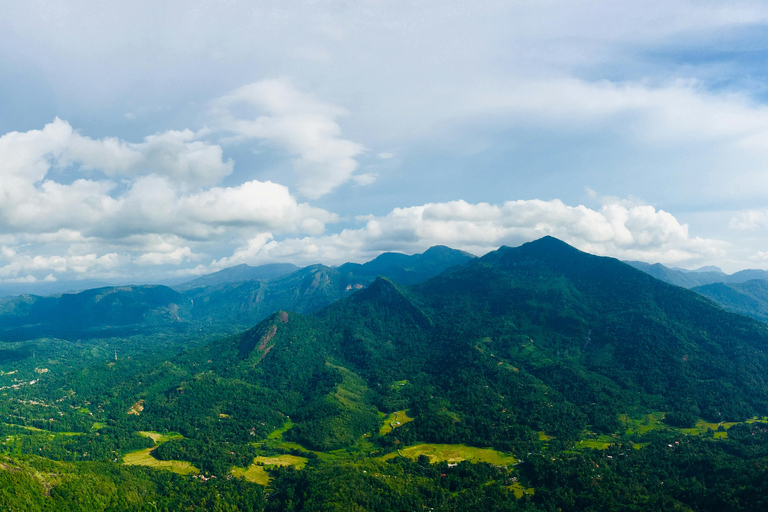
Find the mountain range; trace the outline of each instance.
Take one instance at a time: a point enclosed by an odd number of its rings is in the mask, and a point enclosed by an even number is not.
[[[243,324],[263,315],[256,325],[232,335],[211,336],[161,354],[145,343],[146,356],[110,357],[62,372],[51,357],[0,361],[0,383],[10,399],[0,402],[0,436],[15,455],[0,462],[0,478],[21,495],[0,494],[0,505],[23,511],[17,503],[69,503],[67,510],[137,510],[149,503],[194,510],[447,510],[759,510],[768,497],[768,324],[725,310],[699,293],[661,281],[619,260],[587,254],[549,236],[517,247],[502,247],[477,259],[441,248],[432,251],[443,270],[424,262],[425,256],[386,256],[372,265],[312,266],[266,280],[228,281],[220,273],[210,285],[180,291],[158,286],[98,289],[70,296],[17,299],[4,303],[4,315],[19,319],[12,329],[32,328],[31,319],[46,315],[70,329],[140,328],[153,344],[168,336],[167,325],[186,325],[182,338],[191,338],[210,321],[210,332],[226,333],[222,323]],[[119,461],[198,475],[173,479],[148,469],[129,469]],[[381,271],[415,282],[403,285]],[[304,309],[275,308],[282,301]],[[740,288],[746,295],[755,280]]]
[[[20,341],[46,337],[69,339],[107,337],[129,333],[150,333],[159,330],[200,333],[201,329],[211,333],[236,332],[252,326],[268,315],[279,309],[310,312],[342,298],[367,285],[380,275],[409,284],[429,278],[453,266],[463,264],[475,257],[467,253],[436,245],[422,254],[410,255],[386,253],[363,265],[348,263],[337,269],[323,265],[314,265],[300,269],[290,264],[272,264],[255,267],[240,264],[175,286],[147,285],[105,287],[47,297],[24,295],[6,299],[0,305],[0,338],[4,341]]]

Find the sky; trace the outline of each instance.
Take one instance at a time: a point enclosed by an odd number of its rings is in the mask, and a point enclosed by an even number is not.
[[[0,285],[38,286],[84,279],[126,283],[191,278],[237,264],[363,262],[387,250],[414,254],[438,243],[477,254],[551,235],[591,253],[685,268],[716,265],[728,272],[768,266],[768,2],[661,1],[369,0],[342,1],[138,0],[105,2],[32,0],[0,3]]]

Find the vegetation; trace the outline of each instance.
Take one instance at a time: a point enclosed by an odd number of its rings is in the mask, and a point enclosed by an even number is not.
[[[241,334],[191,341],[181,353],[156,352],[153,356],[111,359],[93,357],[88,365],[70,364],[62,347],[62,359],[21,357],[0,362],[0,434],[6,454],[0,474],[19,493],[0,495],[7,510],[416,510],[761,510],[768,501],[768,354],[768,326],[723,310],[693,292],[665,284],[616,260],[586,255],[550,237],[518,248],[505,248],[409,288],[384,278],[309,316],[280,310]],[[306,291],[322,289],[331,273],[318,267],[302,273]],[[166,334],[162,327],[150,334],[126,336],[120,343],[139,340],[145,349],[154,337],[180,340],[189,333]],[[268,289],[254,281],[254,299]],[[91,344],[103,357],[107,344]],[[205,305],[218,311],[230,302]],[[299,279],[295,273],[277,279]]]

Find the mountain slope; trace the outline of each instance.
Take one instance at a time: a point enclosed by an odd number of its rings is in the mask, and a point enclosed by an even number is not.
[[[694,272],[670,268],[659,263],[653,264],[637,261],[627,261],[626,263],[662,281],[689,289],[695,287],[720,282],[725,282],[730,276],[718,270],[714,270],[710,271],[704,270]]]
[[[158,285],[144,285],[98,288],[72,294],[51,297],[21,296],[5,301],[0,308],[0,339],[7,341],[31,339],[52,336],[64,338],[74,338],[94,336],[107,336],[114,332],[124,336],[132,331],[151,331],[161,327],[172,328],[183,328],[192,320],[188,300],[170,288]]]
[[[359,278],[363,277],[372,278],[380,276],[385,276],[392,280],[404,285],[415,284],[435,276],[454,266],[464,265],[476,257],[468,253],[443,246],[434,246],[421,254],[408,255],[397,253],[384,253],[368,263],[361,264],[347,263],[337,268],[342,275]]]
[[[288,263],[273,263],[254,267],[246,264],[239,265],[227,268],[211,274],[205,275],[200,277],[173,287],[177,291],[182,292],[201,287],[221,285],[221,284],[239,282],[253,280],[265,280],[277,278],[299,270],[298,266]]]
[[[768,281],[761,279],[757,279],[739,283],[717,283],[693,288],[694,291],[714,301],[726,310],[745,315],[763,322],[768,322]]]
[[[274,315],[246,333],[186,354],[176,362],[188,387],[176,400],[187,402],[207,389],[201,382],[218,382],[219,397],[230,396],[235,382],[246,383],[254,400],[249,414],[239,404],[240,420],[225,410],[239,403],[235,397],[201,413],[202,400],[195,400],[195,417],[176,424],[162,421],[185,408],[167,405],[170,395],[149,395],[143,415],[147,430],[160,420],[167,429],[203,435],[206,421],[219,423],[218,414],[225,411],[233,425],[263,424],[265,429],[275,427],[283,416],[290,416],[296,424],[287,436],[308,446],[325,449],[342,446],[376,429],[376,412],[409,409],[416,419],[381,439],[381,443],[466,443],[515,451],[528,449],[542,430],[563,442],[577,438],[586,426],[610,433],[619,427],[619,415],[636,409],[665,411],[670,424],[692,425],[700,416],[711,421],[740,420],[768,412],[768,326],[722,310],[700,294],[661,282],[617,260],[586,254],[550,237],[515,248],[505,247],[416,286],[402,287],[386,279],[377,279],[371,286],[308,317],[288,312]],[[165,369],[156,378],[166,379]]]
[[[725,275],[718,267],[705,267],[694,271],[667,267],[659,263],[653,264],[637,261],[627,261],[626,263],[665,282],[686,288],[692,288],[717,283],[728,283],[735,284],[753,280],[768,280],[768,271],[757,269],[748,269]]]

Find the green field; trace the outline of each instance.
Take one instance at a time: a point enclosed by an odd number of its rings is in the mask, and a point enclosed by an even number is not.
[[[511,455],[489,448],[478,448],[460,444],[421,444],[404,448],[392,453],[383,456],[381,460],[387,460],[395,457],[399,454],[403,456],[414,460],[423,455],[429,457],[431,463],[440,462],[456,463],[466,460],[474,463],[483,462],[499,466],[511,466],[518,463],[518,459]]]
[[[182,475],[196,474],[200,471],[187,461],[162,461],[155,458],[150,454],[156,447],[151,447],[145,449],[132,452],[125,455],[122,462],[127,465],[138,465],[169,470]]]
[[[284,433],[293,427],[293,423],[289,420],[283,425],[283,427],[272,432],[268,435],[268,439],[282,439]]]
[[[169,470],[182,475],[196,474],[200,471],[188,461],[163,461],[155,458],[150,454],[157,446],[152,447],[127,453],[123,458],[123,463],[127,465],[139,465]],[[158,445],[173,439],[184,439],[179,433],[172,433],[164,434],[153,431],[139,431],[138,434],[151,439]]]
[[[139,431],[138,434],[144,437],[150,438],[158,445],[170,440],[175,439],[183,439],[183,436],[177,433],[173,433],[163,434],[158,432],[152,431]]]
[[[650,431],[664,428],[668,428],[666,424],[662,423],[665,416],[663,412],[654,412],[654,413],[642,415],[638,418],[632,418],[625,414],[619,416],[619,420],[623,423],[627,434],[637,434],[642,435]]]
[[[264,456],[257,456],[254,460],[254,464],[261,464],[265,466],[293,466],[297,469],[302,469],[309,460],[306,458],[288,454],[281,455],[268,457]]]
[[[264,466],[260,466],[253,464],[246,468],[234,467],[231,471],[232,475],[239,478],[243,478],[248,481],[264,486],[268,485],[270,481],[269,475]]]
[[[605,450],[610,446],[616,441],[611,436],[605,435],[601,435],[595,439],[588,439],[582,440],[577,444],[575,446],[576,449],[592,449]]]
[[[409,417],[406,410],[400,410],[402,411],[397,411],[390,414],[383,419],[384,425],[380,429],[379,434],[383,436],[389,433],[395,428],[397,428],[413,420],[414,418]]]
[[[532,495],[536,492],[534,488],[527,488],[523,486],[520,482],[516,482],[507,488],[511,489],[513,491],[517,499],[522,498],[524,494]]]
[[[258,456],[254,459],[254,463],[246,468],[235,467],[231,469],[232,475],[265,486],[269,485],[270,479],[268,472],[269,467],[278,466],[292,466],[298,469],[302,469],[306,464],[308,459],[292,455],[285,454],[283,455],[268,457],[262,456]]]
[[[729,422],[711,423],[700,419],[693,428],[684,429],[680,429],[681,432],[690,435],[702,435],[706,433],[710,430],[714,431],[714,438],[719,439],[728,438],[727,430],[736,425],[741,424],[741,422]],[[746,423],[768,423],[768,419],[764,417],[762,418],[754,417],[746,421]],[[717,431],[722,427],[726,431]]]

